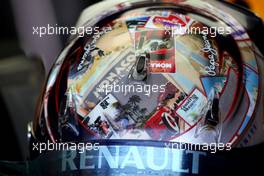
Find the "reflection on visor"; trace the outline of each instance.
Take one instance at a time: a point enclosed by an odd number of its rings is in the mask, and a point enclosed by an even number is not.
[[[247,138],[242,138],[246,132],[253,133],[258,128],[254,125],[249,129],[249,124],[258,122],[257,115],[262,111],[256,107],[261,94],[260,88],[260,68],[258,63],[263,57],[255,45],[251,40],[243,26],[233,17],[206,3],[184,1],[177,4],[178,9],[168,8],[149,8],[142,6],[125,11],[131,4],[116,7],[111,14],[118,10],[118,15],[113,15],[109,17],[105,14],[85,23],[87,25],[93,24],[98,27],[99,32],[73,39],[59,58],[51,73],[44,95],[42,116],[38,119],[39,131],[35,132],[40,136],[41,141],[51,140],[53,143],[66,142],[106,141],[108,144],[116,140],[125,143],[133,141],[142,142],[164,142],[181,143],[197,145],[214,144],[226,146],[248,145]],[[190,164],[188,172],[196,174],[196,166]],[[142,154],[138,151],[130,155],[146,156],[147,151]],[[174,173],[175,168],[164,164],[165,170],[171,168]],[[126,160],[133,162],[137,165],[141,161]],[[174,156],[174,152],[170,150],[169,155]],[[118,163],[117,167],[122,169],[122,164]],[[152,164],[163,162],[154,160]],[[169,165],[175,161],[167,161]],[[157,151],[166,149],[160,147]],[[110,154],[104,150],[103,154]],[[69,162],[70,168],[74,165]],[[140,167],[145,166],[145,161]],[[106,159],[109,165],[110,160]]]

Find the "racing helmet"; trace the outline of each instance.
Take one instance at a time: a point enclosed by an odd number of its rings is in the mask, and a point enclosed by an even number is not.
[[[56,61],[48,77],[32,128],[32,140],[40,142],[50,141],[53,143],[99,141],[106,145],[131,145],[160,146],[163,142],[194,144],[202,145],[207,144],[223,144],[226,148],[252,146],[263,142],[263,81],[263,25],[262,20],[249,11],[230,4],[216,1],[184,0],[141,0],[131,1],[125,0],[117,2],[112,0],[99,3],[84,10],[77,24],[77,28],[85,29],[84,35],[76,34],[71,36],[69,42]]]

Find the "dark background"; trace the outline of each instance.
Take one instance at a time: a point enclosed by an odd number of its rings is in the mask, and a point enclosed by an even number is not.
[[[11,0],[9,1],[2,1],[0,7],[0,137],[1,141],[0,160],[25,160],[28,154],[27,139],[27,123],[33,119],[35,109],[35,105],[40,92],[41,87],[45,79],[46,74],[59,53],[64,46],[68,36],[52,36],[40,38],[32,35],[32,26],[45,26],[48,24],[57,24],[60,26],[74,26],[82,10],[97,1],[95,0],[44,0]],[[232,1],[246,7],[253,7],[245,1],[236,1]]]
[[[27,123],[33,119],[37,99],[40,93],[41,87],[45,79],[46,74],[67,40],[68,36],[65,35],[45,37],[41,38],[32,35],[32,26],[45,26],[48,24],[57,24],[60,26],[74,26],[82,10],[88,6],[99,1],[93,0],[58,0],[54,1],[50,0],[13,0],[9,1],[2,1],[0,7],[0,140],[1,138],[0,160],[22,160],[26,159],[28,153],[27,138]]]

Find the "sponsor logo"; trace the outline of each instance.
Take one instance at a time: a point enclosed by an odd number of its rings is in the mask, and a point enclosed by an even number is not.
[[[100,146],[99,150],[83,152],[84,153],[79,153],[76,151],[63,151],[62,158],[62,172],[76,171],[81,170],[89,172],[89,171],[98,171],[106,168],[115,170],[119,170],[121,172],[128,172],[133,170],[133,173],[138,172],[134,169],[142,170],[146,170],[154,172],[182,173],[189,174],[199,174],[199,166],[200,158],[207,156],[206,152],[195,151],[174,149],[165,147],[165,148],[148,147],[128,146]],[[183,161],[185,163],[183,166]]]
[[[172,64],[166,63],[152,63],[150,64],[152,68],[161,68],[166,69],[164,68],[168,69],[166,68],[172,68]]]

